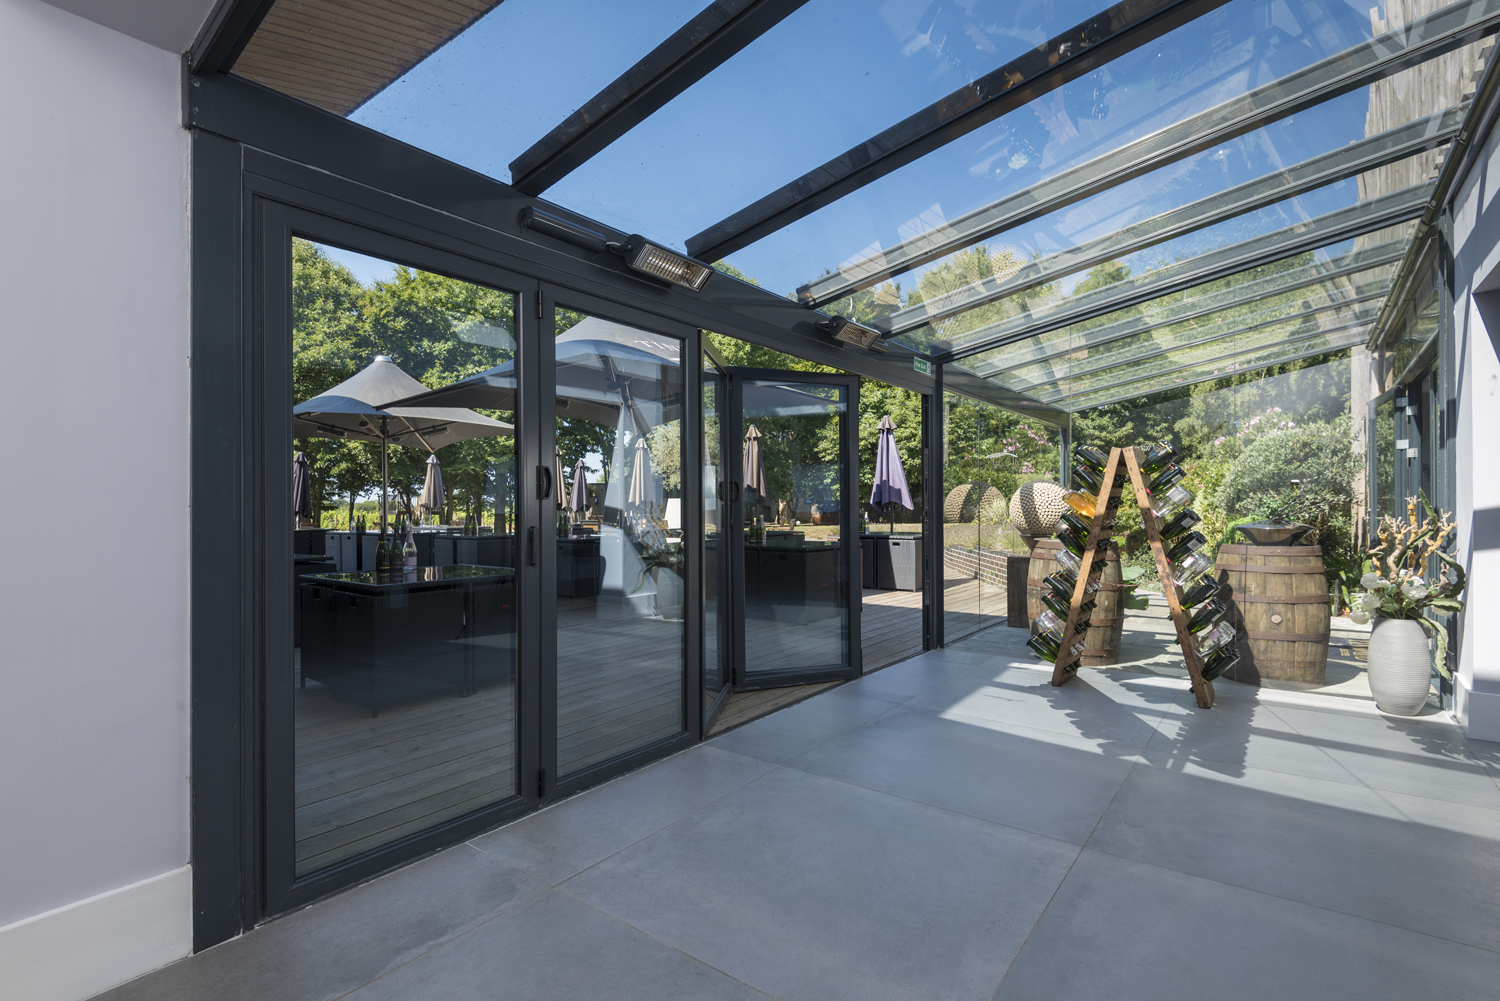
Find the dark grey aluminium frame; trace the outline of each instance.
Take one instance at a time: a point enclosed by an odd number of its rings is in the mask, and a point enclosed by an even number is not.
[[[734,447],[726,446],[725,455],[730,461],[727,480],[731,516],[726,519],[724,559],[728,567],[729,591],[729,644],[735,691],[743,691],[831,681],[854,680],[862,675],[860,558],[857,512],[859,484],[859,377],[848,375],[731,366],[726,377],[728,388],[720,415],[721,441],[731,443],[743,440],[743,388],[747,381],[782,381],[843,387],[847,393],[840,431],[843,460],[841,475],[840,536],[844,542],[842,556],[848,614],[848,664],[842,669],[776,677],[772,682],[758,682],[747,677],[745,649],[744,533],[736,502],[741,495],[743,470],[737,467]]]

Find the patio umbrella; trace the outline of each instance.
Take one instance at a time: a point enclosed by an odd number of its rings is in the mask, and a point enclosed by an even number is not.
[[[645,508],[654,499],[651,466],[646,440],[643,436],[637,439],[632,469],[628,503],[632,508]]]
[[[563,460],[559,446],[555,446],[554,475],[555,482],[553,493],[557,509],[561,510],[566,506],[562,496],[562,492],[564,481],[564,474]]]
[[[299,451],[294,455],[292,484],[294,520],[299,521],[312,516],[311,490],[309,465],[305,453]]]
[[[884,415],[879,424],[873,487],[869,504],[885,506],[891,517],[891,527],[893,530],[895,505],[899,504],[910,511],[914,506],[894,438],[895,425],[889,415]]]
[[[573,511],[581,513],[588,507],[588,498],[585,462],[581,457],[575,465],[573,472],[573,479],[570,498],[568,506]]]
[[[750,502],[759,507],[770,508],[764,461],[760,444],[761,435],[755,425],[750,424],[746,433],[743,457],[743,490]]]
[[[443,487],[440,464],[434,453],[427,460],[424,484],[419,501],[418,506],[427,516],[443,508]]]
[[[339,385],[293,408],[293,437],[311,436],[374,442],[382,444],[382,479],[381,530],[385,531],[389,489],[387,453],[390,444],[424,448],[431,453],[448,444],[479,437],[513,435],[513,426],[459,407],[389,406],[393,401],[425,393],[427,388],[395,365],[388,356],[378,355],[369,366]]]

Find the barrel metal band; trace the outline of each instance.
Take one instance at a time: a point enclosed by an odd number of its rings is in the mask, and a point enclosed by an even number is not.
[[[1286,633],[1255,631],[1246,630],[1240,634],[1250,639],[1269,640],[1276,640],[1292,642],[1302,642],[1327,643],[1330,637],[1330,633]]]
[[[1257,566],[1237,564],[1219,564],[1214,568],[1218,571],[1252,572],[1270,574],[1326,574],[1324,565],[1312,566]]]

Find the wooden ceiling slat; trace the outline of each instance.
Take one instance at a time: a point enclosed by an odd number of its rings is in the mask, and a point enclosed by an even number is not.
[[[233,67],[234,73],[339,115],[346,116],[495,7],[501,0],[278,0]]]

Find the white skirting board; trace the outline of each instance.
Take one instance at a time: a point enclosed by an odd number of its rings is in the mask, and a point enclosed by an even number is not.
[[[0,1001],[80,1001],[190,954],[192,946],[192,889],[191,866],[184,867],[38,915],[0,928]]]
[[[1500,694],[1468,691],[1461,680],[1456,678],[1454,688],[1455,700],[1454,713],[1468,737],[1489,741],[1500,742]]]

